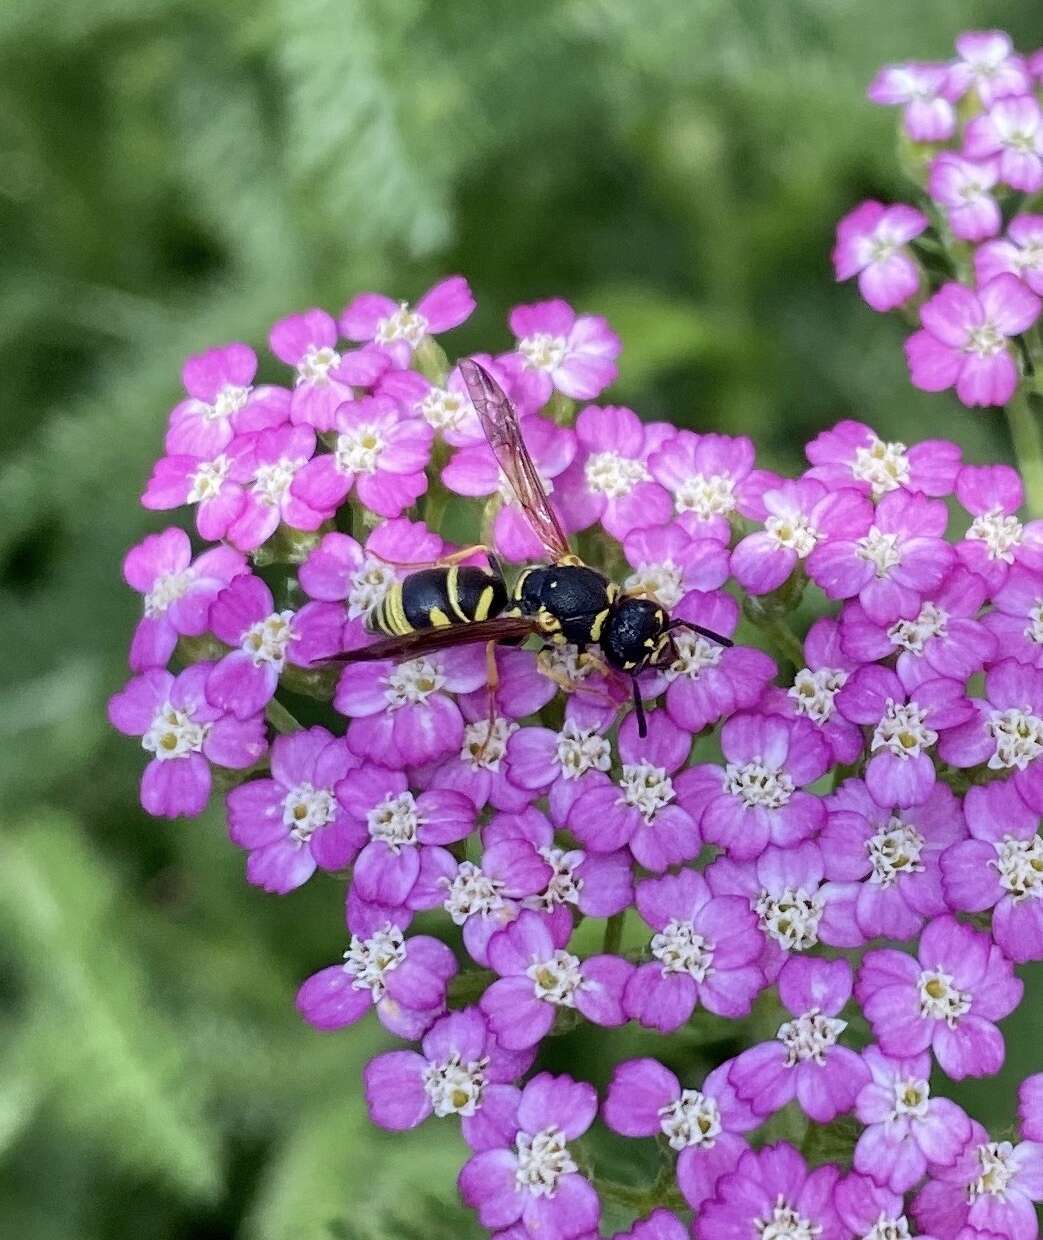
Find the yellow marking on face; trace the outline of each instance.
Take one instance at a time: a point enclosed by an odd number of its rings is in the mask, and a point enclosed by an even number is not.
[[[494,599],[494,590],[492,586],[486,586],[482,591],[480,595],[475,610],[474,621],[484,621],[488,617],[490,608]]]
[[[609,614],[609,609],[605,609],[596,614],[591,624],[590,631],[590,638],[592,642],[598,642],[600,639],[604,623]]]
[[[446,593],[451,608],[458,620],[466,622],[469,618],[460,606],[458,596],[458,582],[459,568],[454,565],[448,570],[446,580]]]
[[[428,614],[429,621],[432,627],[437,628],[449,627],[452,623],[451,619],[441,608],[433,607]]]

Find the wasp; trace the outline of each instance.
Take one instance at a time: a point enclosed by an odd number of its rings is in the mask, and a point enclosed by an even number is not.
[[[627,591],[573,553],[525,444],[518,415],[506,393],[480,364],[467,358],[460,363],[461,374],[499,468],[547,555],[547,562],[523,568],[509,589],[501,565],[485,546],[471,547],[409,574],[391,587],[369,622],[385,639],[339,656],[338,662],[410,658],[467,643],[487,642],[490,655],[496,644],[517,643],[536,635],[548,646],[571,644],[579,649],[581,658],[629,677],[641,737],[647,733],[638,677],[647,669],[666,666],[679,657],[671,634],[685,628],[723,646],[732,646],[730,639],[683,619],[671,619],[662,606],[639,591]],[[489,569],[459,564],[479,551],[486,552]],[[496,687],[491,670],[490,688]],[[590,648],[600,649],[600,659]]]

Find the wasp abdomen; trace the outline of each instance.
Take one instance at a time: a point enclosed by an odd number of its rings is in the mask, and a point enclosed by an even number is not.
[[[507,592],[502,577],[480,568],[465,565],[419,570],[391,587],[372,619],[373,628],[390,636],[405,636],[412,632],[489,619],[500,614],[507,605]]]

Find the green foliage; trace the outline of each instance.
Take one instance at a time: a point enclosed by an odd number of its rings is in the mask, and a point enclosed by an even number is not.
[[[285,901],[248,889],[217,810],[194,823],[149,822],[135,803],[141,752],[107,730],[103,700],[121,683],[136,604],[117,576],[124,549],[165,522],[136,506],[188,353],[223,339],[261,343],[275,317],[317,303],[336,311],[353,292],[372,287],[411,298],[449,270],[470,276],[481,305],[457,346],[506,346],[505,312],[515,301],[558,293],[613,319],[626,342],[619,396],[650,417],[755,435],[767,466],[796,467],[801,441],[840,415],[864,416],[890,436],[954,434],[974,458],[1008,451],[998,420],[910,390],[899,350],[900,329],[833,285],[827,258],[835,219],[861,197],[901,194],[891,160],[892,118],[864,102],[864,85],[878,61],[944,55],[958,29],[1013,21],[1022,47],[1043,43],[1038,14],[977,0],[853,3],[849,0],[641,0],[226,0],[20,0],[0,7],[0,363],[0,603],[7,655],[0,693],[0,792],[8,819],[0,828],[0,1210],[5,1232],[32,1240],[240,1236],[247,1240],[438,1240],[478,1234],[453,1201],[452,1178],[463,1152],[447,1123],[407,1137],[375,1134],[363,1120],[358,1067],[381,1042],[373,1027],[323,1039],[302,1026],[291,1007],[296,983],[342,950],[341,887],[325,878]],[[1014,1073],[1031,1069],[1043,1010],[1036,1002],[1007,1024],[1013,1067],[998,1085],[962,1087],[960,1099],[997,1126],[1012,1114]],[[662,1050],[643,1033],[556,1038],[546,1062],[604,1083],[614,1057]],[[718,1022],[695,1023],[670,1046],[671,1064],[694,1077],[729,1050]],[[626,1181],[619,1151],[604,1151],[606,1166]]]

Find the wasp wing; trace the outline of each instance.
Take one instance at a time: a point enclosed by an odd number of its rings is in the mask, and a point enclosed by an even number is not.
[[[471,622],[420,630],[402,636],[379,641],[367,646],[333,656],[328,662],[347,663],[382,660],[404,660],[467,644],[492,641],[497,642],[523,639],[538,631],[538,625],[533,617],[495,617],[488,620]]]
[[[529,523],[553,562],[558,562],[572,554],[567,537],[553,509],[525,443],[517,413],[512,403],[500,386],[482,366],[470,358],[459,361],[460,371],[496,461],[514,493]]]

